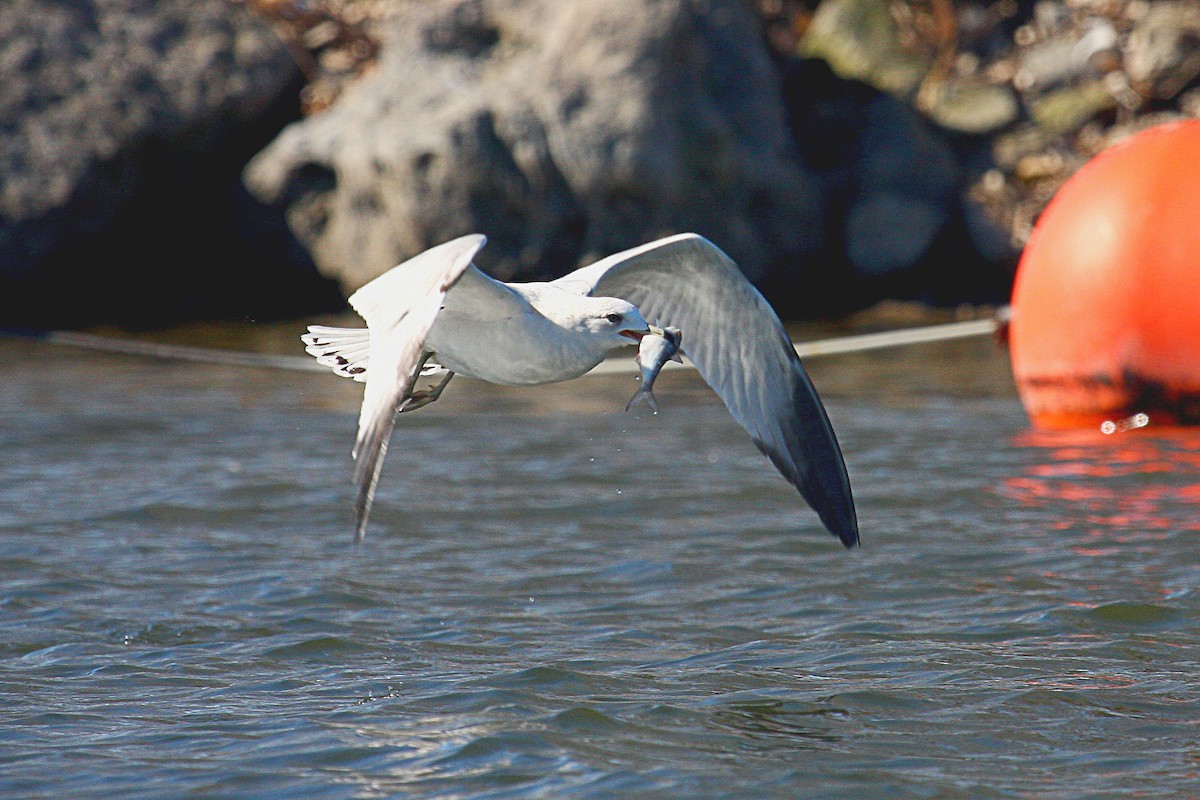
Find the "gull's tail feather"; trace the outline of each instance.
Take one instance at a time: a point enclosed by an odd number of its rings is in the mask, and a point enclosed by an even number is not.
[[[318,362],[331,368],[336,374],[353,379],[358,382],[366,382],[370,339],[368,328],[349,329],[326,326],[313,325],[308,327],[308,333],[301,336],[306,352],[315,357]]]

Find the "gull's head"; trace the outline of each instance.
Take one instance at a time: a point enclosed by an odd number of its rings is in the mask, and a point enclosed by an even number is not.
[[[650,332],[650,328],[637,308],[633,304],[618,298],[597,297],[593,298],[580,298],[588,301],[579,308],[572,327],[593,337],[604,341],[611,347],[616,347],[639,341],[645,335]]]

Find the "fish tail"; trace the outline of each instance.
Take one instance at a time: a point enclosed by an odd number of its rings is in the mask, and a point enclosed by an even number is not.
[[[659,411],[655,397],[652,391],[647,385],[643,384],[638,389],[627,404],[626,409],[627,412],[635,405],[640,402],[645,402],[655,414]]]

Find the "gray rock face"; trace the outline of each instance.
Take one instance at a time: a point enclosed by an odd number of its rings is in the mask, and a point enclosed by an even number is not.
[[[353,289],[406,256],[462,233],[480,230],[490,237],[484,261],[495,274],[537,276],[673,232],[696,230],[719,242],[754,279],[778,262],[798,262],[817,247],[820,206],[810,179],[795,157],[779,95],[779,84],[749,4],[731,0],[609,0],[597,3],[565,3],[557,0],[432,0],[408,8],[395,25],[376,71],[352,87],[326,112],[291,126],[245,170],[246,184],[258,199],[282,210],[298,240],[312,253],[321,271]]]
[[[4,0],[0,12],[0,281],[57,280],[67,274],[84,279],[84,289],[123,283],[125,272],[141,273],[132,290],[153,297],[156,283],[185,285],[193,279],[187,255],[201,243],[227,236],[239,167],[283,122],[262,123],[288,92],[296,93],[298,73],[286,50],[267,25],[226,0],[74,0],[70,2]]]
[[[310,52],[351,20],[313,22],[334,7],[360,14],[368,3],[306,4],[290,0],[0,0],[0,324],[169,323],[189,318],[295,316],[339,305],[345,293],[419,250],[472,230],[490,236],[481,262],[500,277],[543,278],[612,252],[678,231],[697,230],[728,251],[786,314],[833,314],[887,297],[982,298],[972,283],[1003,288],[1004,274],[936,266],[1004,262],[1004,253],[984,253],[985,222],[962,196],[970,149],[904,109],[905,102],[778,50],[771,56],[755,3],[735,0],[370,0],[371,25],[349,26],[345,50]],[[313,88],[314,69],[340,53],[358,77],[308,109],[327,108],[298,123],[301,87]],[[980,115],[975,101],[959,131],[1012,126],[1009,94]],[[946,79],[946,98],[961,102],[964,84]],[[1187,37],[1174,49],[1190,64]],[[296,13],[314,27],[287,27]],[[248,14],[255,7],[277,25]],[[302,78],[292,56],[308,65]]]

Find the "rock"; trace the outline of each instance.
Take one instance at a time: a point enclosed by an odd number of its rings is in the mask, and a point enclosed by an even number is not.
[[[856,271],[864,276],[879,276],[901,271],[913,266],[922,258],[950,217],[958,199],[960,178],[957,161],[948,144],[927,128],[914,111],[889,97],[881,97],[867,106],[862,133],[857,198],[846,219],[845,234],[848,256]]]
[[[1194,2],[1157,2],[1149,4],[1129,35],[1124,56],[1125,69],[1131,81],[1143,95],[1161,98],[1171,98],[1200,74],[1200,7]]]
[[[1112,95],[1102,82],[1096,81],[1052,91],[1038,98],[1030,107],[1030,114],[1039,127],[1051,133],[1067,133],[1078,129],[1100,112],[1114,107],[1116,103]]]
[[[946,209],[940,205],[893,191],[883,191],[867,196],[853,206],[845,224],[848,256],[858,272],[867,277],[881,277],[912,267],[923,257],[947,219]]]
[[[1097,21],[1085,32],[1069,32],[1034,43],[1021,51],[1018,58],[1018,69],[1013,82],[1023,91],[1035,90],[1044,91],[1082,77],[1095,77],[1097,72],[1092,57],[1112,47],[1117,34],[1106,21]]]
[[[1013,174],[1019,180],[1026,183],[1042,180],[1051,179],[1065,180],[1068,174],[1067,163],[1061,152],[1047,151],[1026,155],[1017,161]]]
[[[138,306],[195,306],[202,291],[196,287],[226,273],[221,266],[251,260],[234,246],[239,166],[281,126],[298,86],[298,74],[288,53],[266,25],[225,0],[91,0],[47,3],[36,0],[7,0],[0,4],[0,191],[0,307],[8,321],[36,317],[47,322],[72,318],[111,319]],[[203,289],[215,297],[229,293],[227,283]],[[72,292],[56,291],[69,281]]]
[[[490,236],[482,260],[495,275],[534,277],[560,272],[587,259],[683,230],[698,230],[724,247],[753,279],[778,262],[798,263],[818,246],[819,197],[795,157],[779,97],[779,83],[748,5],[736,0],[609,0],[592,3],[563,3],[558,0],[433,0],[411,6],[387,34],[376,70],[346,91],[327,111],[290,127],[248,165],[245,183],[259,200],[281,210],[324,274],[351,290],[404,258],[441,241],[475,230]]]
[[[912,91],[930,69],[929,55],[902,46],[890,4],[887,0],[825,0],[819,6],[804,37],[799,44],[798,54],[805,57],[825,59],[840,77],[861,80],[889,93],[903,96]]]
[[[993,156],[997,165],[1007,172],[1013,172],[1021,159],[1032,154],[1036,154],[1050,146],[1053,138],[1048,132],[1033,124],[1024,124],[1012,130],[1004,132],[993,138],[992,143]]]
[[[782,75],[790,122],[802,157],[819,181],[825,201],[828,249],[814,278],[804,283],[802,293],[772,282],[768,296],[788,314],[825,315],[861,307],[885,298],[920,298],[931,302],[996,301],[1005,296],[1015,255],[1007,245],[1007,237],[978,209],[978,201],[965,196],[967,175],[950,135],[925,121],[908,103],[864,83],[839,78],[822,59],[792,59],[783,63]]]
[[[999,131],[1019,118],[1020,106],[1012,90],[1005,86],[967,80],[947,81],[926,95],[930,97],[926,111],[932,120],[944,127],[961,133],[980,135]]]

